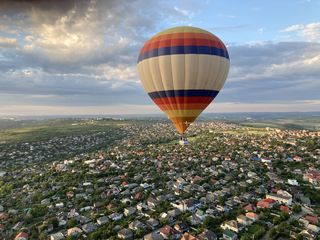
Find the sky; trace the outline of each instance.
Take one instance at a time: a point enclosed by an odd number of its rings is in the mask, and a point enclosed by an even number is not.
[[[136,64],[139,51],[146,40],[156,33],[167,28],[185,25],[203,28],[217,35],[227,46],[231,60],[229,76],[224,87],[206,112],[269,112],[320,111],[320,0],[283,0],[279,1],[237,0],[132,0],[128,1],[122,0],[28,0],[1,0],[0,5],[0,116],[15,115],[131,114],[161,113],[144,91],[139,79]]]

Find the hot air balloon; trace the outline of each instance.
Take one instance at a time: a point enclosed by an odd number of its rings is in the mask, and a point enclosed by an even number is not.
[[[209,32],[202,29],[188,26],[184,26],[167,29],[155,35],[146,42],[140,51],[138,59],[138,70],[142,84],[145,90],[157,106],[167,115],[183,138],[187,128],[214,99],[218,94],[224,84],[228,74],[230,61],[227,49],[221,40],[216,36]]]

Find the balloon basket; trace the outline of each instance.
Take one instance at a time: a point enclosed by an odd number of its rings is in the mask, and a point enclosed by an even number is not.
[[[179,140],[179,144],[183,146],[186,145],[190,144],[189,143],[188,140],[184,137],[183,137]]]

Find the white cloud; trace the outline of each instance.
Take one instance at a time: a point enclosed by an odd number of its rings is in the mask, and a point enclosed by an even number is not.
[[[291,33],[295,33],[299,36],[303,38],[308,41],[314,41],[319,42],[320,40],[320,22],[313,22],[315,23],[306,24],[302,24],[292,25],[282,30],[282,32]]]

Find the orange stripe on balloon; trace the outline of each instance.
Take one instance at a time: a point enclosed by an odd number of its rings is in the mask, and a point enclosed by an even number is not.
[[[195,33],[188,32],[184,33],[177,33],[163,34],[156,37],[152,38],[145,43],[148,44],[155,41],[167,40],[168,39],[186,38],[196,38],[211,39],[219,41],[221,41],[220,39],[215,36],[211,34],[203,33]]]
[[[204,103],[196,104],[191,103],[189,104],[157,104],[157,105],[160,109],[164,111],[169,110],[192,110],[205,109],[208,105],[208,103]]]

